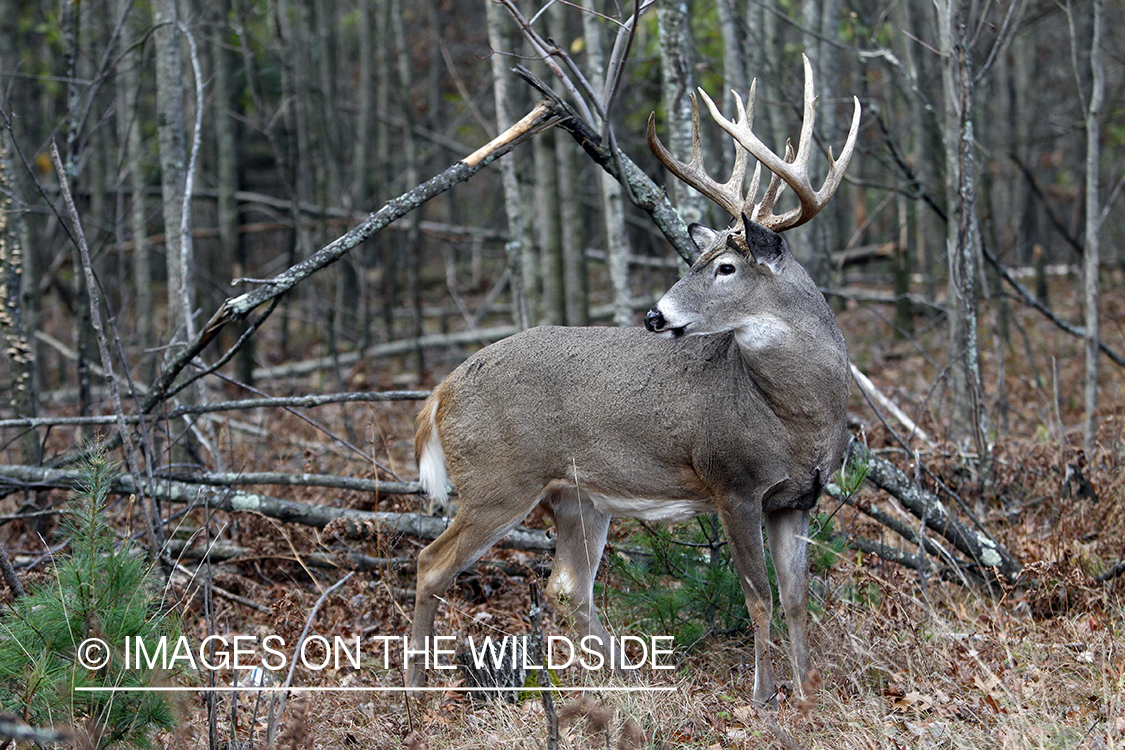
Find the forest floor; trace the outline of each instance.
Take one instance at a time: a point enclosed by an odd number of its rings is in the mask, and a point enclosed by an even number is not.
[[[753,637],[747,632],[717,636],[674,652],[669,670],[645,670],[637,679],[624,681],[592,670],[560,670],[561,685],[590,690],[553,694],[563,748],[747,748],[773,745],[789,748],[1121,748],[1125,743],[1125,579],[1093,580],[1125,556],[1125,502],[1122,475],[1125,376],[1103,357],[1099,446],[1091,456],[1081,452],[1081,343],[1031,310],[1012,304],[1009,346],[994,338],[995,318],[985,319],[981,346],[988,414],[995,441],[993,494],[981,502],[983,525],[1027,567],[1027,584],[992,595],[849,551],[817,576],[810,647],[824,683],[809,702],[792,698],[783,620],[775,616],[780,706],[764,712],[752,706]],[[350,550],[387,559],[385,570],[356,574],[319,606],[312,632],[326,637],[363,638],[363,666],[297,670],[292,683],[325,690],[291,695],[276,746],[283,748],[547,748],[547,713],[538,695],[511,702],[480,703],[452,690],[402,694],[401,650],[412,607],[413,558],[425,542],[405,537],[358,541],[248,513],[221,517],[224,536],[249,551],[212,569],[212,619],[199,587],[181,582],[175,590],[185,615],[184,632],[200,640],[209,634],[275,634],[294,644],[319,597],[341,575],[304,565],[311,552]],[[838,316],[856,364],[937,440],[933,448],[914,441],[924,465],[973,508],[980,494],[961,450],[941,440],[946,396],[940,384],[945,346],[940,329],[919,316],[917,337],[906,341],[889,334],[881,311],[852,303]],[[277,411],[224,423],[219,430],[227,464],[235,469],[390,476],[334,446],[317,427]],[[438,634],[528,632],[529,580],[549,559],[527,552],[495,549],[475,571],[461,576],[438,615]],[[399,477],[413,480],[412,419],[417,403],[318,408],[314,416],[325,428],[372,452]],[[248,693],[219,696],[218,736],[263,747],[269,700]],[[415,511],[417,497],[385,497],[335,490],[273,487],[268,493],[287,499],[371,510]],[[159,748],[205,747],[208,711],[198,693],[180,698],[181,726],[153,739]],[[873,449],[905,465],[887,428],[853,388],[852,425]],[[899,544],[886,529],[825,497],[820,503],[843,532]],[[352,390],[417,386],[369,361],[341,375]],[[1110,344],[1125,349],[1125,297],[1106,293],[1103,330]],[[614,604],[614,576],[603,569],[599,603],[612,630],[642,636]],[[1097,497],[1077,496],[1078,483],[1064,480],[1068,466],[1077,468]],[[336,389],[333,382],[288,383],[294,394]],[[865,487],[866,499],[902,516],[889,496]],[[1055,311],[1068,320],[1078,320],[1060,285]],[[30,530],[5,542],[9,549],[35,549]],[[73,436],[62,429],[52,432],[48,449],[62,451]],[[570,633],[552,612],[544,623],[548,634]],[[614,526],[610,549],[628,544],[625,525]],[[425,388],[457,362],[455,353],[421,384]],[[457,672],[430,680],[438,687],[459,685]],[[108,512],[124,525],[128,508],[114,505]],[[549,519],[534,514],[527,525],[549,529]],[[251,609],[234,596],[265,606]]]

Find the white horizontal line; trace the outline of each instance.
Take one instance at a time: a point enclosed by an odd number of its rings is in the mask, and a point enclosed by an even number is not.
[[[76,692],[148,692],[152,693],[159,692],[388,692],[392,693],[411,692],[543,692],[549,690],[555,692],[578,692],[582,691],[615,692],[669,692],[679,689],[673,686],[635,687],[581,687],[563,686],[546,688],[542,687],[399,687],[392,686],[380,687],[264,686],[248,686],[184,687],[170,686],[126,687],[75,686]]]

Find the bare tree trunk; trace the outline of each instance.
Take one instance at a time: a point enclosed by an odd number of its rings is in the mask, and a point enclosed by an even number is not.
[[[717,8],[723,45],[723,72],[726,85],[723,88],[723,107],[725,112],[734,112],[735,108],[733,91],[744,97],[749,88],[749,79],[745,62],[747,47],[742,30],[742,19],[739,14],[736,0],[717,0]],[[733,139],[725,138],[721,140],[725,165],[733,165],[736,149]]]
[[[190,242],[181,234],[183,220],[186,161],[184,111],[184,76],[181,47],[181,33],[177,23],[179,17],[176,0],[154,3],[157,99],[158,117],[158,137],[161,172],[162,201],[168,282],[168,318],[174,337],[189,341],[194,335],[194,327],[190,319],[193,294],[191,272],[193,265]]]
[[[3,338],[3,347],[10,364],[12,376],[8,389],[8,403],[16,415],[33,417],[37,415],[37,384],[34,355],[23,314],[23,285],[24,230],[21,211],[17,210],[14,198],[14,186],[8,162],[8,131],[0,134],[0,334]],[[36,429],[27,429],[19,437],[21,459],[25,464],[37,465],[41,458],[41,448]]]
[[[128,226],[133,245],[132,256],[132,280],[136,312],[134,326],[135,343],[142,353],[154,344],[151,254],[147,239],[146,202],[146,185],[143,166],[145,150],[140,129],[140,75],[141,55],[140,48],[136,47],[132,24],[125,22],[120,43],[121,59],[116,69],[116,96],[118,139],[125,151],[124,165],[130,196]],[[131,0],[116,0],[114,13],[117,18],[123,18],[133,4]]]
[[[629,265],[628,260],[631,250],[625,223],[625,209],[622,185],[604,170],[598,170],[610,281],[613,292],[614,324],[620,326],[633,326],[633,313],[630,303]],[[582,14],[584,35],[590,76],[593,81],[604,82],[606,75],[602,30],[594,13],[587,12]],[[583,8],[593,9],[593,0],[583,0]]]
[[[391,51],[392,45],[388,43],[375,44],[375,103],[376,117],[375,132],[376,164],[371,171],[376,180],[373,189],[375,206],[392,195],[390,174],[393,166],[391,161],[390,94],[392,88]],[[396,249],[377,235],[372,241],[380,250],[380,258],[383,268],[381,279],[382,315],[385,335],[388,339],[394,336],[394,313],[400,284],[395,272]],[[374,0],[375,25],[376,39],[385,40],[390,38],[390,24],[391,0]]]
[[[397,76],[401,101],[401,114],[404,120],[403,143],[404,173],[407,186],[414,186],[420,183],[417,147],[413,128],[415,119],[412,101],[413,88],[412,70],[403,15],[404,11],[402,0],[391,0],[391,21],[392,33],[397,42]],[[408,284],[410,288],[413,328],[413,335],[417,340],[423,333],[420,279],[422,244],[417,217],[410,214],[403,219],[407,228],[407,240],[405,244]],[[417,346],[415,353],[416,370],[420,373],[424,370],[424,350]]]
[[[747,26],[750,31],[749,46],[749,66],[746,77],[749,82],[757,79],[757,96],[760,101],[779,101],[776,85],[782,78],[779,66],[774,62],[783,58],[784,51],[778,26],[778,15],[761,2],[749,2],[747,10]],[[769,134],[772,147],[775,152],[781,153],[787,137],[784,118],[778,107],[761,107],[755,121],[762,120],[763,132]]]
[[[78,72],[80,20],[79,15],[81,8],[78,4],[66,3],[63,7],[60,21],[65,41],[67,74],[69,82],[67,88],[66,151],[66,173],[59,178],[68,181],[75,180],[78,172],[80,142],[81,82]],[[93,332],[89,315],[88,292],[83,274],[76,274],[75,283],[76,369],[78,384],[78,409],[80,415],[89,415],[91,407],[91,359],[94,347]],[[72,258],[73,267],[81,268],[81,260],[76,246]],[[77,437],[80,441],[84,437],[79,429]]]
[[[1093,29],[1090,47],[1090,62],[1092,77],[1091,95],[1086,114],[1086,174],[1084,268],[1085,280],[1085,416],[1083,430],[1084,448],[1089,455],[1096,444],[1097,420],[1100,321],[1099,317],[1100,225],[1099,173],[1100,157],[1100,118],[1105,86],[1105,72],[1101,49],[1105,0],[1093,0]]]
[[[504,192],[504,201],[508,227],[509,238],[506,249],[511,278],[513,322],[522,329],[530,326],[523,267],[527,253],[527,231],[519,182],[516,170],[516,154],[499,162]],[[495,106],[498,129],[503,132],[515,121],[511,118],[509,75],[505,61],[500,54],[492,54],[491,59]],[[507,16],[498,5],[490,0],[484,0],[490,45],[493,50],[508,49],[509,39],[503,32],[503,25]]]
[[[556,137],[556,154],[558,165],[558,177],[560,201],[559,207],[562,230],[563,275],[565,302],[565,324],[573,326],[589,325],[589,310],[587,272],[585,253],[586,234],[581,217],[576,150],[572,140],[558,133]]]
[[[828,108],[828,112],[817,119],[814,125],[816,141],[827,144],[835,142],[836,118],[832,116],[836,97],[839,89],[837,70],[839,59],[837,41],[840,25],[840,0],[805,0],[806,24],[811,33],[807,39],[806,50],[815,73],[814,83],[816,95],[822,107]],[[806,251],[812,262],[809,269],[814,278],[826,283],[832,267],[831,253],[841,248],[839,238],[847,204],[842,200],[834,200],[827,205],[817,221],[808,223],[807,237],[811,240]],[[818,149],[813,149],[810,160],[811,173],[821,173],[823,160]]]
[[[555,146],[556,171],[560,233],[560,281],[563,291],[563,299],[560,308],[560,321],[568,325],[587,325],[589,321],[585,255],[585,234],[580,216],[577,151],[572,139],[557,131],[553,131]],[[567,21],[571,16],[570,10],[561,4],[552,7],[549,19],[551,33],[555,39],[571,39]]]
[[[539,325],[557,325],[564,321],[564,304],[562,270],[562,244],[559,214],[559,190],[554,131],[549,131],[538,136],[533,145],[535,160],[535,210],[541,271],[542,294],[539,319]]]
[[[977,242],[978,236],[975,211],[975,173],[973,132],[974,96],[968,32],[968,7],[963,7],[955,14],[952,6],[953,0],[939,0],[934,4],[937,9],[940,47],[943,54],[942,74],[945,106],[943,136],[946,154],[946,191],[950,217],[947,247],[950,275],[949,287],[950,329],[949,343],[951,406],[951,438],[956,442],[968,443],[977,453],[978,480],[983,491],[990,485],[990,465],[979,358],[976,297]]]
[[[249,260],[245,243],[239,232],[239,213],[235,194],[239,188],[237,122],[234,116],[237,105],[234,93],[234,74],[236,63],[233,52],[229,50],[222,32],[230,13],[230,0],[221,0],[218,4],[218,21],[212,46],[213,74],[214,125],[216,142],[217,184],[217,213],[219,237],[223,259],[221,265],[235,277],[247,277]],[[253,385],[252,376],[255,352],[255,337],[250,337],[243,345],[238,354],[238,377],[241,382]]]
[[[933,211],[923,208],[914,210],[914,242],[916,257],[916,266],[922,274],[922,293],[929,301],[936,298],[940,251],[936,251],[943,230],[938,225]],[[922,185],[934,184],[937,180],[932,176],[941,170],[936,165],[940,148],[932,148],[933,135],[931,129],[926,127],[927,116],[926,112],[927,104],[919,93],[910,97],[909,109],[913,159],[917,178]],[[926,78],[924,67],[927,52],[920,55],[916,52],[919,46],[909,39],[904,45],[904,57],[907,70],[915,81]],[[919,39],[923,38],[921,15],[910,1],[898,5],[902,15],[902,27]]]
[[[689,0],[660,0],[657,11],[661,65],[661,99],[667,118],[665,125],[668,134],[667,143],[670,151],[679,158],[689,161],[691,154],[692,130],[691,104],[688,95],[694,89],[692,72]],[[705,220],[706,201],[699,193],[674,179],[667,186],[673,202],[685,223],[701,222]]]
[[[352,147],[352,174],[351,201],[352,207],[365,207],[371,199],[371,189],[372,181],[369,155],[372,147],[372,129],[375,87],[375,63],[373,15],[377,12],[375,0],[359,0],[357,34],[359,46],[357,107],[356,125]]]

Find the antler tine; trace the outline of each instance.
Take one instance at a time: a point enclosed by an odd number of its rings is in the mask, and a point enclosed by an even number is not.
[[[650,115],[647,132],[647,138],[649,147],[665,167],[683,182],[717,203],[733,217],[738,217],[745,208],[741,192],[749,155],[744,151],[739,150],[731,176],[726,183],[720,184],[706,173],[703,164],[703,153],[701,139],[701,128],[697,101],[694,93],[690,95],[692,106],[692,160],[686,164],[672,155],[660,141],[656,133],[655,112]],[[739,99],[739,124],[749,126],[750,123]],[[753,186],[757,187],[757,176]]]
[[[714,120],[765,168],[772,172],[774,176],[761,203],[753,205],[754,190],[747,199],[747,206],[754,206],[750,218],[778,232],[798,226],[808,221],[820,211],[838,187],[853,151],[857,136],[861,110],[858,98],[853,97],[855,105],[850,132],[838,161],[829,153],[830,170],[820,191],[814,190],[809,179],[808,167],[812,146],[812,135],[817,99],[814,93],[812,68],[807,56],[803,56],[805,76],[804,97],[804,114],[798,146],[795,155],[788,143],[785,159],[780,158],[755,135],[750,127],[742,122],[733,123],[722,115],[705,91],[699,90]],[[773,203],[784,188],[777,180],[782,180],[795,191],[800,203],[799,207],[779,216],[773,215]]]
[[[762,199],[753,209],[753,213],[749,214],[753,221],[769,226],[766,222],[773,216],[772,211],[776,201],[787,185],[778,174],[773,173],[770,182]],[[793,162],[795,155],[790,141],[786,141],[785,161],[789,163]],[[779,218],[784,219],[791,211]],[[760,162],[756,169],[760,169]]]

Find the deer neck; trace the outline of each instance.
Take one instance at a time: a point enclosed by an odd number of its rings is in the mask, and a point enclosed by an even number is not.
[[[754,382],[778,417],[805,422],[822,422],[825,414],[835,414],[842,408],[847,397],[847,357],[846,346],[838,328],[831,318],[825,319],[820,315],[792,317],[792,321],[801,321],[799,325],[769,313],[758,313],[747,317],[745,323],[733,330],[733,344],[739,365]]]

